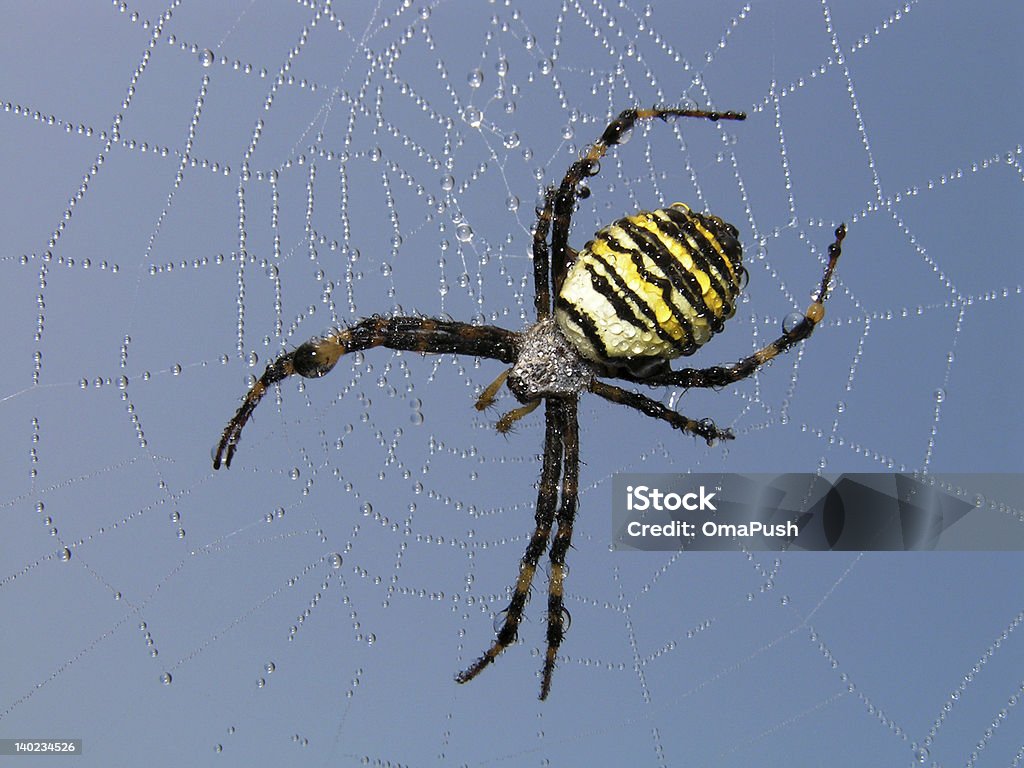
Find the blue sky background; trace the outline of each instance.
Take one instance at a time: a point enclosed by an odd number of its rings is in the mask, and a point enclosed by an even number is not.
[[[611,476],[617,471],[1021,472],[1021,282],[1016,233],[1022,207],[1021,8],[1017,3],[854,3],[489,3],[349,4],[241,3],[5,5],[0,53],[1,297],[7,314],[0,396],[0,738],[83,737],[83,764],[550,765],[1008,765],[1021,760],[1024,592],[1020,554],[609,553]],[[811,340],[744,384],[721,392],[654,392],[687,414],[734,428],[738,440],[712,449],[593,397],[582,402],[582,487],[567,599],[573,620],[548,703],[537,702],[545,575],[541,572],[519,644],[467,687],[451,679],[486,647],[531,528],[543,422],[537,413],[506,438],[471,407],[477,391],[501,371],[495,363],[373,350],[314,382],[286,381],[255,413],[230,471],[213,472],[209,452],[250,381],[278,353],[349,319],[399,309],[520,328],[533,318],[528,235],[537,197],[624,106],[678,102],[749,112],[745,124],[659,123],[607,157],[575,219],[574,243],[623,213],[682,200],[737,224],[751,281],[736,317],[693,364],[729,362],[776,336],[784,315],[806,307],[837,223],[850,226],[826,321]],[[1020,524],[1021,499],[987,495],[987,512]]]

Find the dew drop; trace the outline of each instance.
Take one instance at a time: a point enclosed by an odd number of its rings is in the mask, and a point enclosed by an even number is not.
[[[784,333],[788,334],[794,331],[795,329],[806,317],[800,312],[792,312],[783,319],[782,325],[782,329]]]
[[[508,613],[508,609],[504,609],[495,615],[492,624],[495,633],[497,634],[503,626],[506,620]]]

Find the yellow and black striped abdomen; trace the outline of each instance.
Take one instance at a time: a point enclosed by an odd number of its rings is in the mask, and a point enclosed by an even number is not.
[[[614,365],[636,358],[668,359],[691,354],[723,327],[724,321],[733,315],[743,279],[742,252],[736,228],[714,216],[694,213],[683,203],[674,203],[671,207],[625,217],[597,232],[570,267],[556,300],[555,317],[564,334],[586,359]]]

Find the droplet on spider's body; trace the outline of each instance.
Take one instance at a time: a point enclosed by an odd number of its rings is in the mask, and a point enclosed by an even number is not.
[[[327,360],[325,356],[320,350],[318,342],[306,342],[298,347],[292,355],[292,364],[296,373],[307,378],[318,378],[327,374],[334,367],[334,362]]]
[[[796,328],[805,318],[804,314],[797,312],[792,312],[783,319],[782,326],[783,333],[792,333]]]

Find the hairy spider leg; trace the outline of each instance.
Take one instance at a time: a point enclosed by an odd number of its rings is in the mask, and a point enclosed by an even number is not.
[[[556,412],[557,419],[562,429],[563,451],[563,462],[560,504],[556,518],[557,528],[549,551],[550,569],[548,585],[547,648],[542,673],[542,684],[539,699],[544,701],[549,693],[558,651],[567,628],[568,613],[564,606],[564,580],[566,575],[565,558],[571,543],[578,502],[579,457],[578,414],[578,397],[561,399],[548,398],[547,408]]]
[[[735,440],[735,433],[730,429],[720,430],[711,419],[703,419],[699,421],[687,417],[640,393],[626,390],[596,379],[591,383],[590,391],[612,402],[628,406],[650,417],[665,421],[673,428],[701,437],[711,446],[718,440]]]
[[[230,465],[243,428],[259,402],[270,386],[293,374],[298,374],[308,378],[319,378],[330,371],[342,355],[381,346],[389,349],[427,353],[453,353],[498,360],[507,363],[514,362],[517,333],[493,326],[481,326],[434,318],[410,316],[372,317],[359,320],[349,327],[309,341],[272,361],[247,394],[235,415],[225,428],[213,459],[214,469]]]
[[[521,561],[518,575],[510,602],[504,613],[504,619],[491,646],[471,666],[456,675],[457,682],[466,684],[493,662],[502,651],[516,640],[538,562],[547,545],[556,512],[559,483],[562,473],[563,449],[563,425],[561,412],[549,405],[545,409],[545,437],[541,473],[535,512],[535,528]]]
[[[616,372],[616,377],[651,386],[669,386],[709,388],[722,387],[747,378],[772,359],[810,336],[816,326],[825,317],[824,303],[827,299],[834,271],[841,253],[841,244],[846,234],[846,227],[844,223],[836,229],[834,242],[828,248],[829,259],[819,288],[814,301],[810,304],[802,319],[776,339],[747,357],[729,366],[715,366],[701,369],[687,368],[674,371],[670,370],[658,372],[646,377],[635,377],[627,371]]]
[[[537,218],[533,238],[533,262],[536,318],[538,322],[550,316],[552,309],[552,301],[550,289],[550,258],[548,244],[548,236],[551,226],[556,189],[552,186],[545,191],[544,205],[536,211]]]
[[[497,394],[501,387],[507,379],[512,369],[506,369],[479,394],[474,407],[479,411],[486,410],[495,403]]]
[[[515,422],[532,412],[539,406],[544,398],[538,398],[522,406],[511,410],[500,417],[495,426],[497,431],[502,434],[506,434],[510,432]]]

